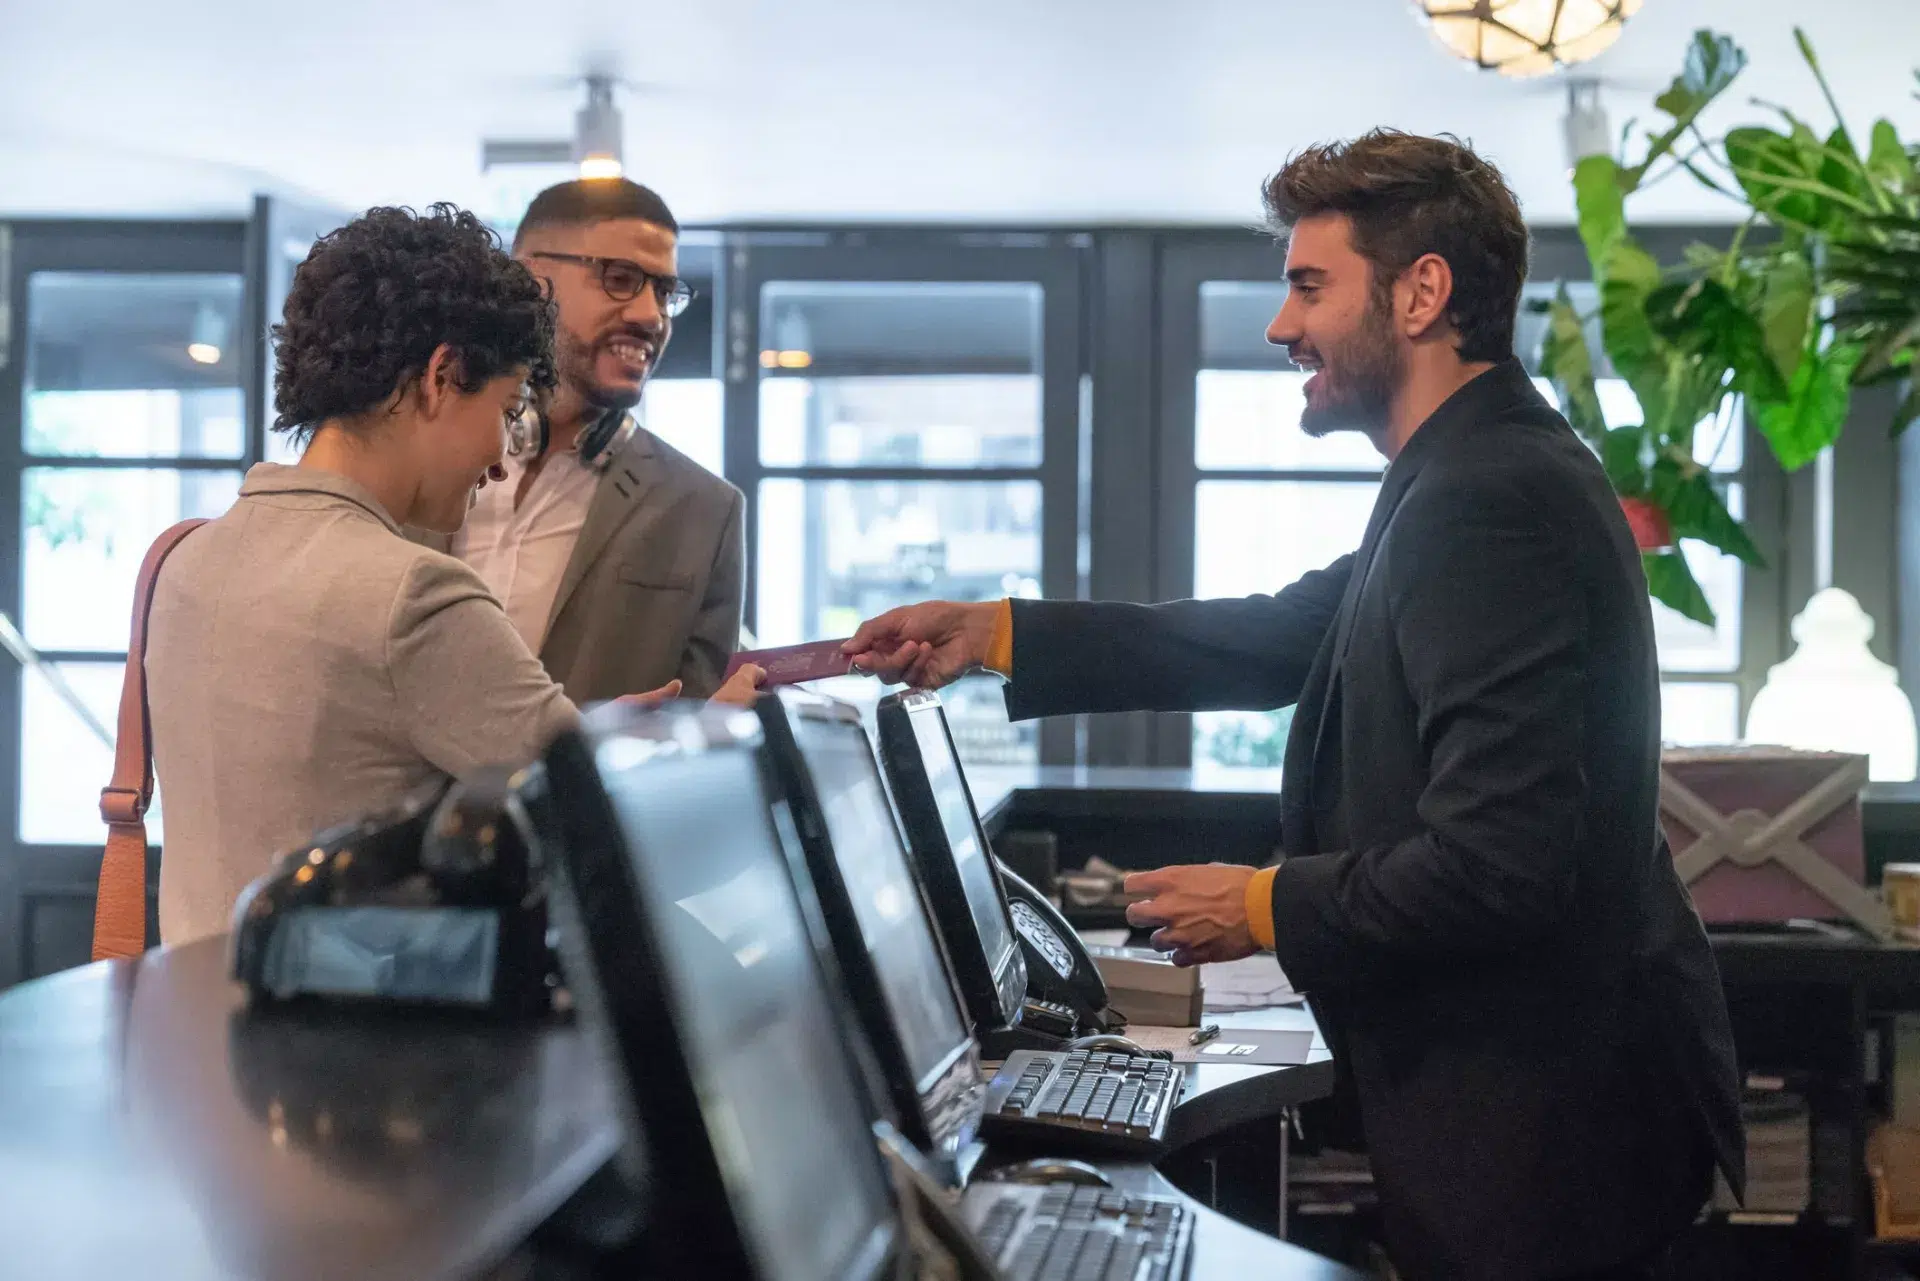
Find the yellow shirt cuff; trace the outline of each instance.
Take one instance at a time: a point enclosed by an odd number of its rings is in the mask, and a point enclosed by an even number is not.
[[[994,631],[983,662],[984,667],[1010,679],[1012,675],[1013,657],[1013,625],[1010,599],[1003,599],[1000,603],[996,617]]]
[[[1251,933],[1261,948],[1267,951],[1275,950],[1275,926],[1273,916],[1273,885],[1277,868],[1269,867],[1256,872],[1246,886],[1244,902]]]

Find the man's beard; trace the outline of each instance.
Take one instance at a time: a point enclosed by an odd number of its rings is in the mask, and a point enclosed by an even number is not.
[[[1357,330],[1334,347],[1321,349],[1317,404],[1310,400],[1301,415],[1300,428],[1307,436],[1318,438],[1340,431],[1378,432],[1385,424],[1394,394],[1405,377],[1405,357],[1391,329],[1390,296],[1372,296]]]
[[[597,342],[582,342],[563,330],[556,333],[556,364],[560,382],[577,393],[585,404],[600,411],[622,411],[630,409],[639,402],[644,382],[637,388],[603,385],[596,380],[595,371],[599,351]]]

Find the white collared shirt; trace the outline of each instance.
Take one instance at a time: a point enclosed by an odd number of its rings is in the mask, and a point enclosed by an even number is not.
[[[526,469],[525,461],[509,456],[506,460],[507,480],[482,487],[461,531],[452,540],[451,553],[474,569],[502,604],[511,622],[536,656],[542,647],[560,585],[584,524],[599,480],[599,473],[580,464],[576,453],[564,452],[547,459],[516,509],[514,499]]]

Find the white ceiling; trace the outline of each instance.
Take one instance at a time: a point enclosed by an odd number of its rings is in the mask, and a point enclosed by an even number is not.
[[[932,7],[885,0],[699,0],[670,7],[588,0],[338,0],[297,6],[284,0],[0,0],[0,214],[232,215],[261,189],[346,207],[452,199],[497,215],[502,195],[477,169],[481,136],[565,136],[581,96],[563,80],[601,59],[657,90],[623,94],[629,171],[659,188],[686,222],[821,220],[1246,223],[1258,218],[1258,182],[1299,145],[1383,125],[1461,134],[1503,166],[1535,221],[1570,218],[1557,84],[1505,81],[1452,61],[1416,22],[1409,0],[988,0]],[[1806,23],[1856,129],[1882,113],[1920,139],[1912,66],[1920,60],[1920,0],[1648,0],[1617,46],[1591,67],[1613,82],[1605,98],[1617,129],[1670,79],[1696,26],[1735,33],[1753,58],[1719,123],[1761,118],[1749,95],[1785,103],[1821,122],[1828,116],[1792,45],[1791,23]],[[1637,216],[1652,221],[1726,217],[1725,206],[1682,175],[1637,200]]]

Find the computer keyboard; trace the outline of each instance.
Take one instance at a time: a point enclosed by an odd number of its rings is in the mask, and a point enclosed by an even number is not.
[[[1060,1145],[1061,1150],[1095,1151],[1134,1156],[1153,1156],[1161,1149],[1167,1120],[1181,1089],[1181,1070],[1169,1062],[1145,1056],[1097,1051],[1021,1051],[1010,1054],[988,1085],[981,1135],[997,1139],[1037,1139]]]
[[[1009,1281],[1182,1281],[1190,1267],[1192,1216],[1184,1205],[1169,1199],[1135,1196],[1098,1187],[1071,1184],[1029,1185],[982,1183],[971,1186],[963,1199],[963,1213],[983,1247]]]

